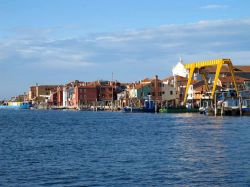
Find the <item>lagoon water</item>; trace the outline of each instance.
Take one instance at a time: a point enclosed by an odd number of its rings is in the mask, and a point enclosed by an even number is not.
[[[198,114],[128,114],[120,112],[92,112],[70,111],[50,111],[0,110],[0,186],[133,186],[250,186],[250,117],[210,117]]]

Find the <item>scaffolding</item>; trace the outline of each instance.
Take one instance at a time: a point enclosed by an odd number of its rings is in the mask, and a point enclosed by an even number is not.
[[[228,65],[232,78],[235,90],[238,96],[238,90],[237,85],[235,79],[233,67],[232,63],[230,59],[217,59],[213,60],[203,61],[191,63],[189,64],[185,64],[184,66],[189,72],[188,80],[185,93],[184,100],[184,104],[186,104],[188,91],[192,80],[193,79],[193,75],[196,69],[201,74],[204,81],[205,81],[206,91],[209,91],[207,76],[205,71],[203,71],[205,67],[212,66],[217,66],[215,76],[213,85],[211,93],[211,96],[213,99],[216,88],[221,69],[224,64]]]

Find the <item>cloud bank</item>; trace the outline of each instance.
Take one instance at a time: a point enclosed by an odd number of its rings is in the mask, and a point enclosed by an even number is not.
[[[203,9],[221,9],[228,8],[228,6],[227,5],[215,4],[210,4],[208,5],[200,7]]]
[[[207,21],[178,25],[163,25],[158,27],[109,33],[100,33],[90,34],[84,37],[59,38],[55,38],[57,29],[26,29],[24,32],[17,29],[15,32],[0,40],[0,65],[7,71],[14,69],[13,71],[22,71],[29,70],[34,72],[32,79],[37,82],[45,77],[37,76],[43,72],[50,74],[55,74],[59,71],[65,72],[57,76],[57,82],[64,83],[66,78],[75,78],[93,80],[100,78],[107,79],[111,77],[111,72],[114,72],[116,78],[122,81],[133,81],[142,79],[147,76],[153,76],[157,74],[162,78],[170,74],[171,69],[181,56],[184,60],[184,63],[217,58],[231,58],[234,64],[250,65],[250,19],[242,20],[227,20]],[[14,75],[12,79],[18,79]],[[62,76],[67,74],[68,77]]]

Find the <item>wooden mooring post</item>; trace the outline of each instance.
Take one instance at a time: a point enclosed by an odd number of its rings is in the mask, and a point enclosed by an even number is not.
[[[239,100],[239,104],[240,116],[242,116],[242,97],[240,95]]]
[[[215,92],[214,99],[214,113],[216,117],[217,115],[217,92]]]

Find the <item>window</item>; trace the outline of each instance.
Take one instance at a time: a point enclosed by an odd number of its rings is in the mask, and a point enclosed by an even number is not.
[[[158,96],[162,96],[162,93],[160,92],[158,92]]]
[[[170,94],[171,95],[173,95],[173,91],[171,89]]]

